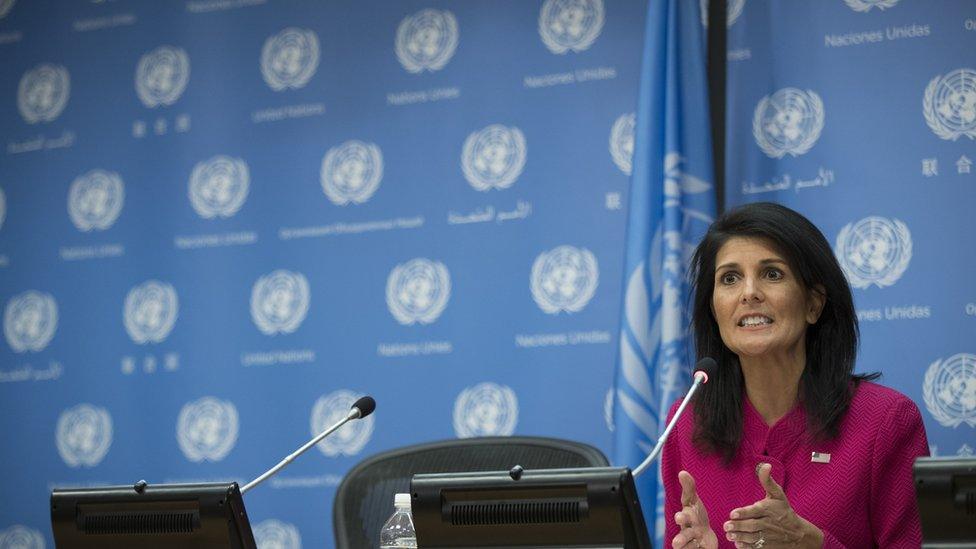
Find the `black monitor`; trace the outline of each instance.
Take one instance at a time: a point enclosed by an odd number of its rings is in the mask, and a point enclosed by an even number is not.
[[[525,470],[517,466],[511,471],[414,475],[411,482],[412,510],[419,547],[430,548],[502,547],[513,548],[608,548],[649,549],[651,544],[630,469],[626,468],[589,468]]]
[[[976,458],[918,458],[914,465],[914,478],[923,534],[923,547],[976,547]]]
[[[51,496],[52,527],[55,544],[59,549],[109,549],[138,547],[147,549],[200,548],[257,549],[240,491],[237,483],[149,485],[142,481],[132,486],[122,486],[73,489],[55,489]]]

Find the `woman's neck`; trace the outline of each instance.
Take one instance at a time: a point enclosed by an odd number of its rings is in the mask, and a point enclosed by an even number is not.
[[[796,405],[800,380],[805,364],[803,356],[783,357],[778,358],[762,357],[740,357],[740,364],[745,382],[746,394],[753,406],[770,427],[790,411]]]

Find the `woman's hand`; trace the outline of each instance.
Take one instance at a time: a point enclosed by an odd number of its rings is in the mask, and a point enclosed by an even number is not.
[[[681,531],[672,539],[672,547],[676,549],[685,548],[693,548],[716,549],[718,545],[718,540],[716,535],[710,527],[707,511],[697,494],[693,477],[687,471],[681,471],[678,476],[682,489],[681,497],[682,509],[674,515],[674,519]]]
[[[737,548],[773,549],[784,547],[823,547],[823,532],[811,523],[798,516],[792,509],[782,489],[771,477],[772,465],[763,463],[757,469],[757,474],[766,494],[765,498],[749,506],[732,510],[729,520],[723,526],[727,539],[734,542]]]

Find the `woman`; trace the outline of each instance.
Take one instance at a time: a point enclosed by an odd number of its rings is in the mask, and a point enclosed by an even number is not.
[[[694,287],[693,326],[698,358],[712,356],[718,363],[717,372],[695,397],[693,412],[682,416],[664,449],[662,469],[666,492],[667,537],[674,547],[872,547],[920,547],[921,533],[912,477],[914,458],[929,454],[919,408],[904,395],[870,382],[878,375],[853,375],[859,330],[850,289],[825,237],[813,224],[793,210],[771,203],[756,203],[729,212],[711,226],[691,261]]]

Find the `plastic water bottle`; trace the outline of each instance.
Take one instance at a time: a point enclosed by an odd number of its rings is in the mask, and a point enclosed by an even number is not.
[[[404,493],[395,494],[394,503],[395,509],[393,514],[386,522],[380,532],[380,549],[411,548],[417,548],[416,535],[411,513],[411,495]]]

